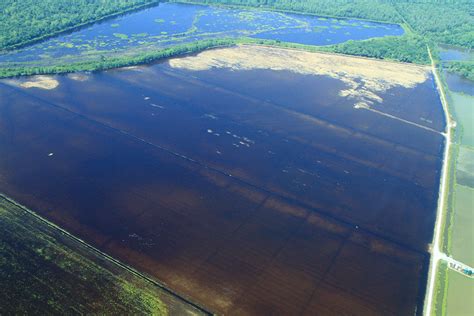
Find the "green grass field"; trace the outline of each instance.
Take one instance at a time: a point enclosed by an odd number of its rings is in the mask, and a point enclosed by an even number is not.
[[[467,146],[474,148],[474,105],[474,97],[467,95],[459,93],[451,92],[451,102],[454,106],[455,111],[455,115],[458,127],[462,129],[462,137],[461,144]]]
[[[474,188],[474,149],[462,145],[459,149],[459,153],[457,161],[458,161],[457,166],[456,177],[458,184]]]
[[[451,245],[451,253],[455,259],[471,266],[474,266],[474,247],[473,243],[474,239],[474,188],[459,185],[455,185],[454,218]],[[472,282],[472,286],[474,287],[474,282]]]
[[[451,316],[469,316],[474,315],[474,281],[452,270],[448,270],[448,275],[449,281],[447,294],[446,315]]]

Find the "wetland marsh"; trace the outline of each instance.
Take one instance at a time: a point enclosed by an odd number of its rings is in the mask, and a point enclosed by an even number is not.
[[[432,238],[444,141],[444,115],[429,68],[351,57],[251,46],[237,46],[159,62],[151,65],[124,68],[102,72],[0,80],[0,151],[0,190],[107,253],[164,283],[168,287],[217,313],[266,314],[327,314],[390,315],[421,313],[429,254],[427,250]]]
[[[0,53],[0,62],[2,67],[38,67],[89,61],[118,56],[132,56],[152,50],[158,50],[209,39],[248,37],[277,40],[312,45],[327,45],[340,43],[349,40],[358,40],[391,35],[401,35],[405,32],[399,25],[347,19],[324,18],[315,16],[268,11],[176,3],[162,3],[156,6],[105,21],[13,51]]]

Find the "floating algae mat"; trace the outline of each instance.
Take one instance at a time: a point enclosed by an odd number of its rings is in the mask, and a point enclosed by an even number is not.
[[[175,292],[218,314],[309,314],[408,315],[421,311],[433,229],[444,140],[443,112],[429,68],[349,57],[247,46],[218,49],[154,64],[90,74],[52,76],[50,82],[58,81],[54,90],[23,84],[36,81],[35,77],[0,83],[0,179],[0,190],[103,251],[162,282]]]

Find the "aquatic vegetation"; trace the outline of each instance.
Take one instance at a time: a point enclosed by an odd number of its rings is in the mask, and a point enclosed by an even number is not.
[[[70,61],[71,50],[81,58],[88,55],[88,60],[81,59],[73,62],[91,64],[94,54],[87,53],[88,49],[92,52],[98,50],[102,51],[97,58],[97,62],[102,62],[102,56],[116,58],[118,54],[130,57],[141,54],[143,48],[160,50],[185,43],[216,38],[233,38],[236,43],[242,40],[242,37],[252,37],[270,39],[277,39],[281,42],[297,42],[313,45],[324,45],[349,40],[351,35],[345,35],[341,28],[337,27],[340,20],[322,21],[315,17],[277,12],[208,7],[168,3],[145,11],[118,18],[116,23],[111,22],[93,25],[90,29],[70,34],[6,54],[0,55],[0,73],[11,73],[10,63],[19,68],[17,73],[21,73],[20,68],[38,67],[37,73],[42,73],[54,66],[59,66],[63,69],[77,69],[74,65],[67,66]],[[397,35],[403,32],[399,26],[393,26],[389,31],[382,25],[376,24],[379,28],[380,32],[379,36],[390,34]],[[136,23],[139,28],[129,34],[124,27],[127,23],[132,25]],[[37,57],[45,52],[52,57],[49,61]],[[358,32],[357,38],[364,38],[363,33]],[[160,22],[160,27],[156,27],[156,22]],[[177,16],[173,16],[177,12],[181,13]],[[111,24],[119,24],[113,28]],[[374,33],[365,35],[372,37]],[[333,38],[328,42],[327,37]],[[142,14],[147,18],[140,18]],[[318,36],[313,35],[318,32]]]
[[[77,62],[77,55],[71,56],[73,60],[66,64],[61,64],[54,66],[42,66],[42,67],[27,65],[20,67],[16,66],[9,68],[8,66],[0,68],[0,77],[8,77],[41,74],[67,73],[79,71],[88,71],[101,70],[120,67],[135,65],[173,56],[183,54],[201,51],[210,48],[234,45],[238,42],[232,39],[224,38],[223,39],[205,40],[192,43],[184,43],[175,45],[169,48],[165,48],[161,50],[153,51],[138,52],[131,56],[105,56],[103,51],[97,50],[88,51],[81,53],[86,57],[84,60]],[[102,46],[108,46],[104,42]],[[181,40],[178,37],[177,41]]]
[[[63,42],[65,43],[60,43],[59,46],[67,48],[73,48],[74,46],[74,44],[67,42]]]
[[[44,0],[40,1],[30,0],[23,0],[20,2],[9,0],[0,1],[0,12],[9,14],[4,14],[0,20],[0,50],[5,49],[9,49],[27,44],[53,36],[59,33],[92,23],[96,22],[108,17],[120,14],[160,2],[156,0],[132,0],[100,1],[100,2],[80,0],[71,5],[70,1],[64,0]]]
[[[128,35],[120,33],[113,33],[113,37],[114,36],[121,39],[128,39]]]

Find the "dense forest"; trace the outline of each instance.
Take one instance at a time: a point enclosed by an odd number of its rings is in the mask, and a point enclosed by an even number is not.
[[[415,32],[429,39],[439,43],[443,43],[460,46],[468,48],[474,48],[474,2],[456,1],[445,1],[441,3],[434,1],[408,2],[400,1],[396,1],[395,6],[406,21]]]
[[[96,21],[106,16],[117,14],[128,11],[132,9],[159,2],[159,0],[116,0],[112,1],[104,0],[97,0],[95,1],[87,0],[0,0],[0,50],[27,43],[30,41],[40,39],[71,28]]]
[[[400,37],[392,37],[376,38],[363,41],[349,41],[333,46],[333,52],[354,55],[384,59],[422,64],[430,64],[430,59],[426,47],[426,43],[422,38],[415,36],[404,36]]]

